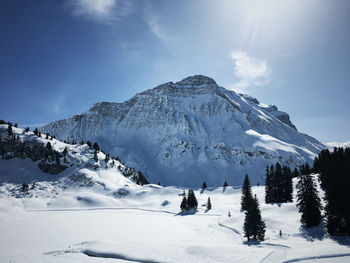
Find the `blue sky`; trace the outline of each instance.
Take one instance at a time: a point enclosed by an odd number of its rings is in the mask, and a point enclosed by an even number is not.
[[[190,75],[201,74],[214,78],[218,84],[226,88],[252,95],[267,104],[276,104],[280,109],[289,113],[292,121],[300,131],[313,136],[324,142],[350,140],[350,0],[315,0],[299,1],[289,0],[201,1],[83,0],[48,1],[44,0],[1,0],[0,5],[0,118],[24,125],[38,125],[87,111],[93,103],[101,101],[123,102],[139,92],[165,82],[180,80]]]

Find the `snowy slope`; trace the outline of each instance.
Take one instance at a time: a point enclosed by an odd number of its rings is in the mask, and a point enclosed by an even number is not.
[[[2,152],[2,157],[0,160],[0,183],[11,183],[18,184],[48,181],[60,188],[64,188],[69,186],[99,188],[106,190],[120,186],[126,185],[131,186],[135,185],[134,180],[137,176],[135,170],[126,166],[116,159],[111,158],[106,162],[106,155],[100,151],[97,154],[97,162],[94,158],[94,150],[90,148],[87,144],[79,145],[77,144],[73,145],[65,143],[45,135],[37,136],[32,131],[26,132],[23,129],[12,127],[14,136],[9,136],[7,131],[8,125],[0,124],[0,152]],[[61,168],[62,167],[66,169],[56,174],[49,173],[40,168],[40,164],[45,164],[56,165],[56,159],[50,161],[50,155],[41,158],[40,156],[48,143],[52,146],[52,155],[58,155]],[[66,147],[67,153],[64,158],[63,152]],[[43,190],[47,190],[45,184]]]
[[[161,262],[166,263],[211,262],[243,262],[247,263],[264,262],[350,262],[350,241],[346,238],[329,237],[321,227],[305,230],[300,223],[300,216],[294,203],[280,204],[264,204],[264,186],[253,187],[253,194],[257,195],[267,228],[265,241],[246,243],[242,228],[245,214],[240,211],[241,189],[232,187],[200,189],[195,190],[199,205],[197,214],[179,215],[179,208],[184,188],[178,187],[162,187],[155,185],[138,186],[132,185],[122,187],[120,184],[110,185],[108,189],[70,186],[63,188],[56,183],[40,182],[24,196],[16,195],[18,185],[5,183],[0,186],[0,262],[124,262]],[[204,204],[209,195],[212,201],[212,210],[206,211]],[[116,194],[122,188],[125,195]],[[106,177],[101,177],[104,182],[109,171],[104,171]],[[102,176],[98,169],[95,175]],[[282,237],[278,236],[281,229]],[[232,216],[228,217],[228,210]]]
[[[208,77],[196,75],[175,83],[169,82],[137,94],[129,100],[122,103],[103,102],[94,104],[91,109],[86,112],[68,119],[60,120],[44,126],[41,130],[55,135],[62,140],[82,140],[98,141],[102,148],[111,153],[116,154],[129,165],[143,171],[151,182],[167,185],[200,186],[204,180],[210,186],[221,186],[225,180],[231,185],[240,185],[244,174],[248,173],[253,183],[263,183],[265,167],[278,161],[294,167],[306,162],[311,162],[324,145],[312,137],[298,132],[286,113],[279,111],[275,105],[268,106],[249,96],[229,91],[217,85],[215,81]]]
[[[350,147],[350,141],[346,141],[348,142],[332,142],[326,143],[327,148],[331,149],[337,147],[341,147],[345,148],[346,147]]]

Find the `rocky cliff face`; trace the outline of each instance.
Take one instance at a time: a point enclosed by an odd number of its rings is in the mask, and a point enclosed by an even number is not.
[[[128,164],[144,172],[151,182],[171,185],[200,186],[204,180],[210,186],[220,186],[226,180],[229,184],[240,185],[244,174],[248,173],[253,183],[263,183],[265,167],[277,161],[294,167],[300,165],[306,161],[310,161],[325,146],[312,137],[299,133],[291,121],[287,113],[279,111],[275,105],[268,106],[249,96],[229,91],[217,85],[213,79],[203,76],[192,76],[175,83],[169,82],[138,94],[123,103],[103,102],[94,104],[91,109],[84,113],[71,118],[54,122],[42,127],[40,131],[50,133],[62,140],[84,140],[97,141],[105,151],[118,156]]]

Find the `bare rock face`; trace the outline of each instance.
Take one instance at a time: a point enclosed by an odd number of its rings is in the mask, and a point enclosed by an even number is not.
[[[221,186],[225,180],[231,185],[241,185],[244,175],[248,173],[253,183],[264,183],[265,166],[277,162],[295,167],[312,160],[325,145],[311,137],[298,132],[287,113],[278,110],[276,106],[269,106],[261,103],[255,98],[227,90],[217,85],[214,80],[205,76],[195,75],[175,83],[169,82],[137,94],[129,100],[122,103],[106,102],[96,103],[85,113],[51,123],[41,128],[42,132],[53,134],[61,140],[84,140],[97,141],[105,151],[118,156],[128,165],[142,171],[151,182],[163,185],[181,185],[199,188],[204,180],[210,186]]]

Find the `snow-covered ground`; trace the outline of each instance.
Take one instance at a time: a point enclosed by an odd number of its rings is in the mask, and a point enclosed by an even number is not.
[[[198,189],[194,191],[200,204],[196,213],[181,214],[179,208],[183,193],[186,189],[181,187],[150,185],[140,186],[135,184],[131,177],[124,177],[121,172],[125,167],[117,160],[105,162],[105,155],[99,151],[97,162],[93,160],[93,151],[86,145],[69,145],[54,139],[39,138],[30,132],[24,134],[22,129],[13,128],[20,141],[46,145],[49,140],[54,150],[60,152],[67,146],[69,168],[56,175],[46,174],[37,167],[38,161],[34,162],[27,158],[0,159],[0,262],[155,262],[321,262],[350,262],[350,240],[346,238],[331,238],[320,227],[308,230],[302,228],[299,220],[300,216],[294,203],[269,205],[264,204],[264,186],[254,186],[253,191],[260,201],[262,216],[266,223],[267,228],[265,241],[247,243],[242,230],[244,215],[240,210],[241,189],[237,187]],[[205,205],[210,195],[212,206],[212,210],[206,211]],[[30,183],[28,192],[23,192],[21,188],[24,182]],[[6,136],[7,125],[1,132],[2,139]],[[230,210],[231,217],[227,217]],[[280,229],[283,234],[279,236]]]
[[[194,214],[178,214],[184,188],[172,187],[161,187],[156,185],[138,186],[125,179],[115,177],[115,173],[102,169],[88,172],[90,177],[98,181],[111,182],[105,187],[95,185],[91,187],[75,187],[64,182],[59,183],[37,182],[34,189],[29,190],[29,195],[22,198],[14,197],[20,190],[18,185],[4,183],[0,188],[0,262],[218,262],[350,262],[350,240],[345,238],[331,238],[320,228],[305,230],[301,227],[295,203],[270,205],[264,203],[264,186],[253,186],[253,193],[257,195],[261,204],[262,215],[267,227],[266,240],[260,243],[247,243],[243,235],[242,226],[245,215],[239,211],[241,190],[233,187],[208,189],[195,191],[199,203],[198,212]],[[209,195],[213,206],[211,211],[206,211],[205,204]],[[1,166],[8,161],[0,160]],[[230,210],[232,217],[227,217]],[[64,183],[67,187],[61,190]],[[280,238],[279,229],[283,234]]]

